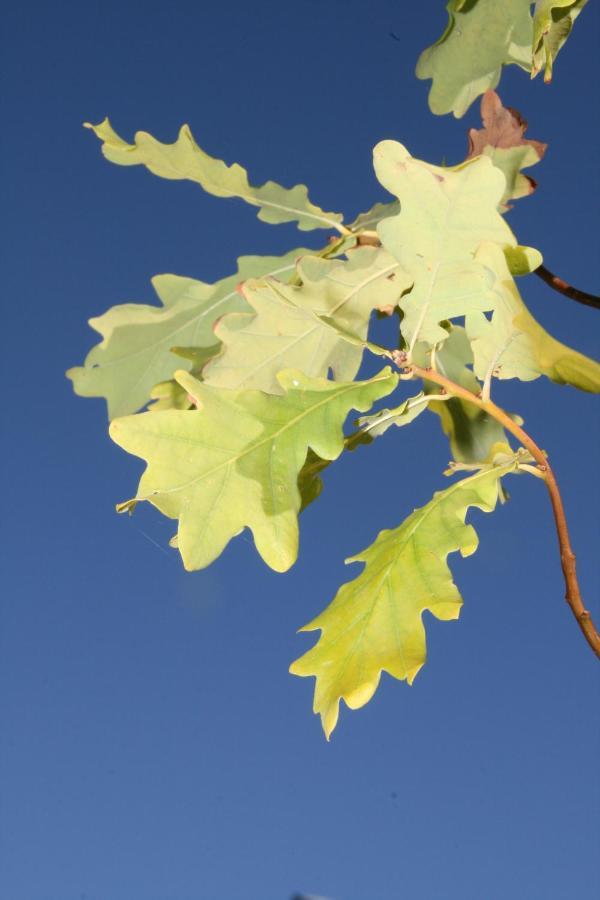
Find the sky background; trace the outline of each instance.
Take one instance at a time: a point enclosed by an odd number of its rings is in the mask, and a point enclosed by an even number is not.
[[[492,516],[472,515],[482,542],[474,558],[450,561],[465,602],[460,622],[442,623],[427,616],[429,659],[412,688],[385,676],[373,701],[358,713],[345,710],[329,745],[311,711],[313,682],[288,675],[288,666],[317,636],[294,633],[329,602],[340,584],[357,573],[342,562],[443,487],[448,450],[435,416],[426,416],[332,466],[321,498],[302,516],[300,560],[286,576],[267,570],[247,537],[238,538],[209,570],[187,575],[167,543],[173,526],[152,509],[117,518],[113,504],[132,495],[142,465],[108,441],[104,401],[75,398],[63,370],[81,361],[96,339],[85,320],[120,302],[153,302],[150,277],[168,271],[212,281],[229,273],[239,253],[280,253],[305,241],[318,248],[325,234],[260,223],[251,207],[206,196],[193,184],[169,182],[104,162],[96,139],[80,125],[109,115],[117,131],[129,138],[140,128],[171,141],[184,121],[209,153],[247,166],[253,182],[307,183],[315,203],[353,215],[385,196],[371,172],[371,148],[381,138],[399,139],[419,158],[454,163],[465,157],[466,128],[480,123],[476,106],[461,121],[431,116],[426,103],[428,84],[413,78],[417,54],[441,34],[446,20],[442,0],[357,2],[117,2],[10,3],[3,12],[2,65],[3,351],[3,582],[0,666],[0,899],[10,900],[288,900],[295,891],[341,900],[565,900],[595,897],[599,827],[597,664],[566,607],[548,499],[536,479],[512,479],[512,501]],[[509,215],[521,243],[539,245],[549,267],[587,290],[597,289],[598,117],[589,110],[597,91],[600,8],[589,4],[561,56],[550,88],[513,68],[504,73],[500,95],[530,120],[530,137],[550,142],[546,160],[534,169],[540,188]],[[496,401],[523,415],[532,433],[550,454],[564,492],[584,595],[599,619],[597,416],[594,398],[541,381],[497,387]],[[552,334],[598,356],[598,312],[571,303],[531,276],[521,287],[532,311]]]

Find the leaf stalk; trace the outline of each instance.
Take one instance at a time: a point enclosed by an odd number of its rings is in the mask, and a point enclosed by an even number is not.
[[[587,642],[596,655],[600,659],[600,636],[582,599],[576,572],[576,558],[571,544],[564,507],[557,481],[545,453],[525,431],[503,410],[490,399],[477,395],[457,384],[433,369],[423,368],[408,361],[405,353],[394,353],[394,360],[399,367],[405,370],[405,374],[435,383],[452,395],[460,398],[476,406],[498,421],[508,431],[526,448],[537,463],[537,469],[546,484],[553,512],[560,553],[561,565],[565,583],[565,598]]]
[[[577,288],[573,286],[560,277],[553,273],[542,264],[534,270],[536,275],[552,288],[558,292],[582,304],[589,306],[593,308],[600,309],[600,297]]]

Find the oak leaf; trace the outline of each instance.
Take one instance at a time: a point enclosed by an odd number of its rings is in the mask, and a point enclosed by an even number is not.
[[[213,284],[169,274],[156,276],[152,279],[153,286],[162,303],[161,307],[131,303],[115,306],[102,315],[88,320],[91,327],[102,335],[102,341],[89,352],[83,366],[70,368],[66,374],[72,381],[75,392],[82,396],[106,398],[110,419],[134,412],[147,404],[154,386],[169,379],[176,370],[187,366],[171,351],[174,346],[185,345],[194,346],[205,353],[211,347],[210,355],[217,352],[218,346],[213,330],[214,322],[225,313],[249,309],[248,305],[236,289],[241,280],[255,276],[269,274],[280,275],[293,273],[297,257],[311,251],[299,248],[281,257],[244,256],[239,258],[237,272]]]
[[[251,529],[258,552],[267,564],[276,571],[285,571],[295,562],[298,546],[297,516],[302,502],[297,482],[310,448],[322,459],[335,460],[344,449],[343,424],[351,408],[363,412],[394,389],[399,378],[388,368],[366,381],[343,383],[311,378],[289,369],[278,376],[285,395],[275,397],[255,390],[229,390],[204,384],[186,372],[176,372],[176,380],[193,399],[196,409],[148,412],[113,420],[109,431],[114,442],[148,462],[135,498],[119,506],[120,511],[131,511],[139,501],[148,501],[168,517],[179,519],[177,542],[186,570],[204,568],[219,556],[231,539],[246,527]]]
[[[339,230],[343,219],[342,214],[325,212],[309,200],[306,185],[297,185],[289,190],[270,180],[258,188],[249,184],[247,171],[236,162],[229,166],[221,160],[211,157],[196,144],[188,125],[182,126],[176,141],[170,144],[161,142],[146,132],[136,132],[133,144],[129,144],[117,135],[107,118],[97,125],[86,124],[102,142],[102,152],[109,161],[124,166],[143,165],[156,175],[171,180],[190,180],[199,184],[206,192],[218,197],[228,198],[236,197],[259,208],[258,216],[260,220],[274,224],[296,222],[299,229],[332,228]]]
[[[364,562],[364,569],[354,580],[343,585],[330,605],[300,631],[322,631],[317,644],[290,666],[291,674],[316,677],[314,712],[320,715],[324,731],[328,739],[337,724],[341,699],[352,709],[358,709],[367,703],[376,691],[383,671],[411,684],[426,660],[426,641],[422,615],[427,610],[440,620],[458,619],[462,601],[446,561],[449,552],[459,551],[464,558],[475,552],[479,540],[473,527],[464,523],[468,509],[473,506],[490,513],[497,504],[501,476],[517,470],[519,458],[515,453],[504,465],[486,468],[437,493],[427,505],[414,511],[399,527],[381,532],[371,546],[346,562]]]

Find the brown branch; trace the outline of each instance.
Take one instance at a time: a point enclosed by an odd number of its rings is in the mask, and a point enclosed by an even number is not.
[[[553,511],[566,590],[565,598],[586,640],[596,655],[600,658],[600,636],[582,599],[576,573],[576,560],[570,541],[563,503],[556,479],[544,453],[527,433],[511,419],[509,415],[490,400],[485,400],[450,380],[433,369],[426,369],[407,362],[406,354],[398,352],[392,355],[397,365],[413,375],[437,384],[450,394],[460,397],[480,408],[499,422],[521,442],[535,460],[548,490]]]
[[[600,309],[600,297],[586,292],[574,287],[552,272],[543,265],[534,270],[535,274],[539,277],[553,289],[578,302],[596,309]]]

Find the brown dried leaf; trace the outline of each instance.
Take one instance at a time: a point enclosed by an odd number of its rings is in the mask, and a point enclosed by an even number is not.
[[[499,208],[501,212],[505,212],[511,208],[510,201],[529,195],[536,189],[537,183],[531,176],[523,174],[522,170],[538,163],[544,156],[547,145],[539,141],[523,138],[528,124],[516,109],[503,106],[500,97],[492,90],[488,90],[483,96],[481,104],[481,114],[484,127],[480,129],[470,129],[468,135],[468,159],[478,156],[488,156],[496,167],[502,171],[506,180],[506,188]]]
[[[498,148],[508,148],[527,145],[533,148],[541,161],[547,148],[547,144],[535,140],[525,139],[523,135],[527,129],[527,122],[518,111],[510,107],[504,107],[498,94],[492,90],[487,90],[481,99],[481,115],[484,127],[480,129],[470,129],[468,135],[469,146],[468,159],[482,154],[487,146]]]

